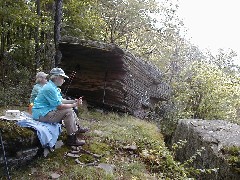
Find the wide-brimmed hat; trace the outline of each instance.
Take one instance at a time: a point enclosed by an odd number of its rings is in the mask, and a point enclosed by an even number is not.
[[[53,68],[50,72],[51,75],[58,75],[62,76],[66,78],[69,78],[61,68]]]
[[[36,74],[36,78],[40,78],[41,77],[45,78],[49,75],[44,72],[39,72]]]
[[[22,120],[27,118],[21,116],[20,114],[20,110],[8,110],[5,112],[5,116],[0,116],[0,119],[7,120]]]

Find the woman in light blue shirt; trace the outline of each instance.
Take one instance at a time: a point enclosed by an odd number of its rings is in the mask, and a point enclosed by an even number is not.
[[[30,104],[33,103],[34,103],[34,99],[36,98],[39,91],[47,82],[47,81],[46,77],[49,75],[43,72],[38,72],[36,76],[36,83],[33,88],[31,94],[30,100]]]

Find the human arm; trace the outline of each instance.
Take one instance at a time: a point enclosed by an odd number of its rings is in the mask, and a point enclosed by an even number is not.
[[[62,102],[64,104],[72,104],[78,102],[75,100],[71,100],[63,99]]]
[[[82,97],[78,98],[80,99],[70,100],[63,99],[62,101],[62,104],[58,106],[57,105],[57,109],[60,109],[58,110],[62,109],[66,109],[76,107],[82,104]]]
[[[78,103],[66,104],[62,104],[64,103],[61,104],[58,106],[57,107],[58,110],[67,109],[79,106],[76,104]]]

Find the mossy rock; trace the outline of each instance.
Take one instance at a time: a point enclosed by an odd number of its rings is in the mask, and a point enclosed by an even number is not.
[[[18,126],[15,121],[10,121],[0,120],[0,126],[2,137],[3,142],[5,150],[8,156],[15,156],[16,152],[26,149],[37,147],[41,144],[40,143],[37,136],[36,131],[30,128],[26,128]]]

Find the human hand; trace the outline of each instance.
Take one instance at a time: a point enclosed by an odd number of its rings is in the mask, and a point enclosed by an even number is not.
[[[82,105],[83,101],[82,102],[82,97],[78,98],[80,99],[75,99],[78,105]]]

